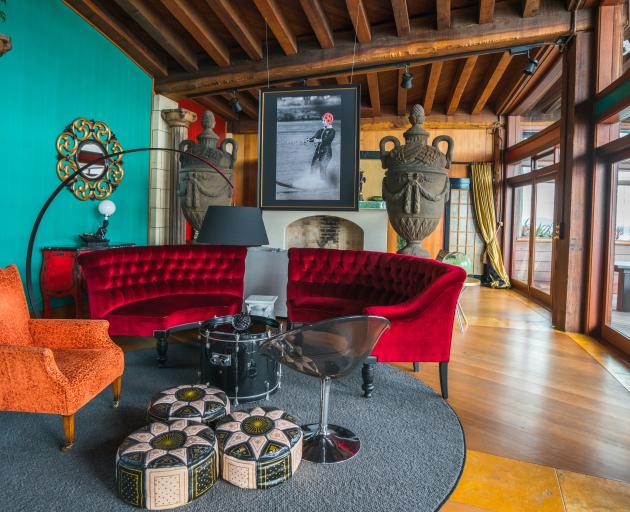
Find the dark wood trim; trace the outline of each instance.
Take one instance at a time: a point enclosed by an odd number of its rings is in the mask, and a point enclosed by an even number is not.
[[[494,16],[495,0],[479,0],[479,10],[478,23],[481,24],[492,23]]]
[[[630,158],[630,135],[625,137],[619,137],[612,141],[597,148],[596,149],[596,153],[598,157],[604,160],[611,161],[624,160],[622,159]]]
[[[436,0],[436,26],[437,30],[442,30],[450,28],[452,23],[451,16],[451,0]]]
[[[516,186],[523,183],[532,182],[533,180],[538,181],[544,178],[550,177],[551,178],[557,176],[561,165],[557,163],[540,169],[536,169],[529,173],[521,175],[509,177],[505,180],[508,186]]]
[[[563,54],[562,93],[560,150],[559,203],[559,220],[560,230],[553,267],[553,295],[552,324],[560,329],[575,332],[583,332],[584,325],[587,284],[587,262],[591,200],[590,181],[592,176],[594,128],[592,117],[595,83],[594,72],[595,48],[594,33],[580,31],[571,41]]]
[[[535,155],[541,151],[560,143],[560,121],[557,121],[535,135],[512,146],[507,148],[505,152],[506,153],[505,164],[511,164],[517,162],[529,156]]]

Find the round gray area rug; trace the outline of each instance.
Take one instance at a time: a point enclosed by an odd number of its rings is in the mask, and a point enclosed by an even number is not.
[[[361,371],[332,383],[330,422],[344,426],[358,434],[362,442],[361,450],[355,458],[340,464],[318,465],[304,461],[290,481],[269,490],[244,490],[220,480],[207,494],[178,511],[231,511],[250,510],[273,511],[431,511],[439,509],[457,484],[465,461],[465,441],[460,422],[451,408],[433,391],[414,378],[395,368],[380,363],[376,368],[374,396],[370,399],[361,398]],[[146,405],[151,396],[162,389],[181,384],[196,382],[197,346],[173,345],[169,348],[169,367],[162,369],[156,367],[154,350],[143,350],[126,354],[121,405],[117,410],[111,408],[111,388],[107,389],[77,413],[75,424],[77,436],[75,447],[65,455],[57,449],[63,439],[61,421],[58,416],[35,414],[0,412],[0,461],[4,486],[2,511],[94,511],[137,510],[117,498],[115,482],[115,451],[128,434],[145,424]],[[274,405],[291,413],[302,423],[316,423],[319,412],[319,381],[284,368],[282,389],[261,405]]]

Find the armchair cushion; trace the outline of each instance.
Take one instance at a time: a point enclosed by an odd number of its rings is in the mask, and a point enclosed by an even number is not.
[[[30,319],[29,326],[34,345],[53,349],[88,348],[117,348],[109,336],[108,329],[109,325],[107,321],[99,320],[51,319]]]
[[[16,265],[11,265],[0,270],[0,344],[17,345],[30,345],[32,342],[28,327],[29,313],[18,269]]]

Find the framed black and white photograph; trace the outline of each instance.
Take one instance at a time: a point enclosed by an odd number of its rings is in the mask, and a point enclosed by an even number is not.
[[[360,93],[358,85],[338,85],[332,86],[272,89],[262,89],[259,121],[260,125],[258,201],[261,209],[322,210],[358,210],[359,146],[359,109]]]

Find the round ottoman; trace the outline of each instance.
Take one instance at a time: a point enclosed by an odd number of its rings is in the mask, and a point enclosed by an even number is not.
[[[121,498],[132,505],[152,510],[167,509],[183,505],[201,496],[211,488],[218,478],[219,464],[217,440],[211,429],[205,425],[185,420],[180,420],[167,423],[155,422],[129,435],[118,449],[116,457],[116,477],[118,493]]]
[[[218,439],[223,479],[241,488],[265,489],[278,485],[292,477],[300,464],[302,456],[302,430],[294,421],[293,417],[281,410],[270,407],[258,407],[247,411],[233,412],[218,422],[215,431]]]
[[[166,422],[181,419],[185,419],[214,426],[215,422],[230,412],[230,403],[225,393],[220,389],[201,384],[195,385],[184,385],[164,390],[153,396],[149,404],[147,414],[149,422],[156,421]]]

